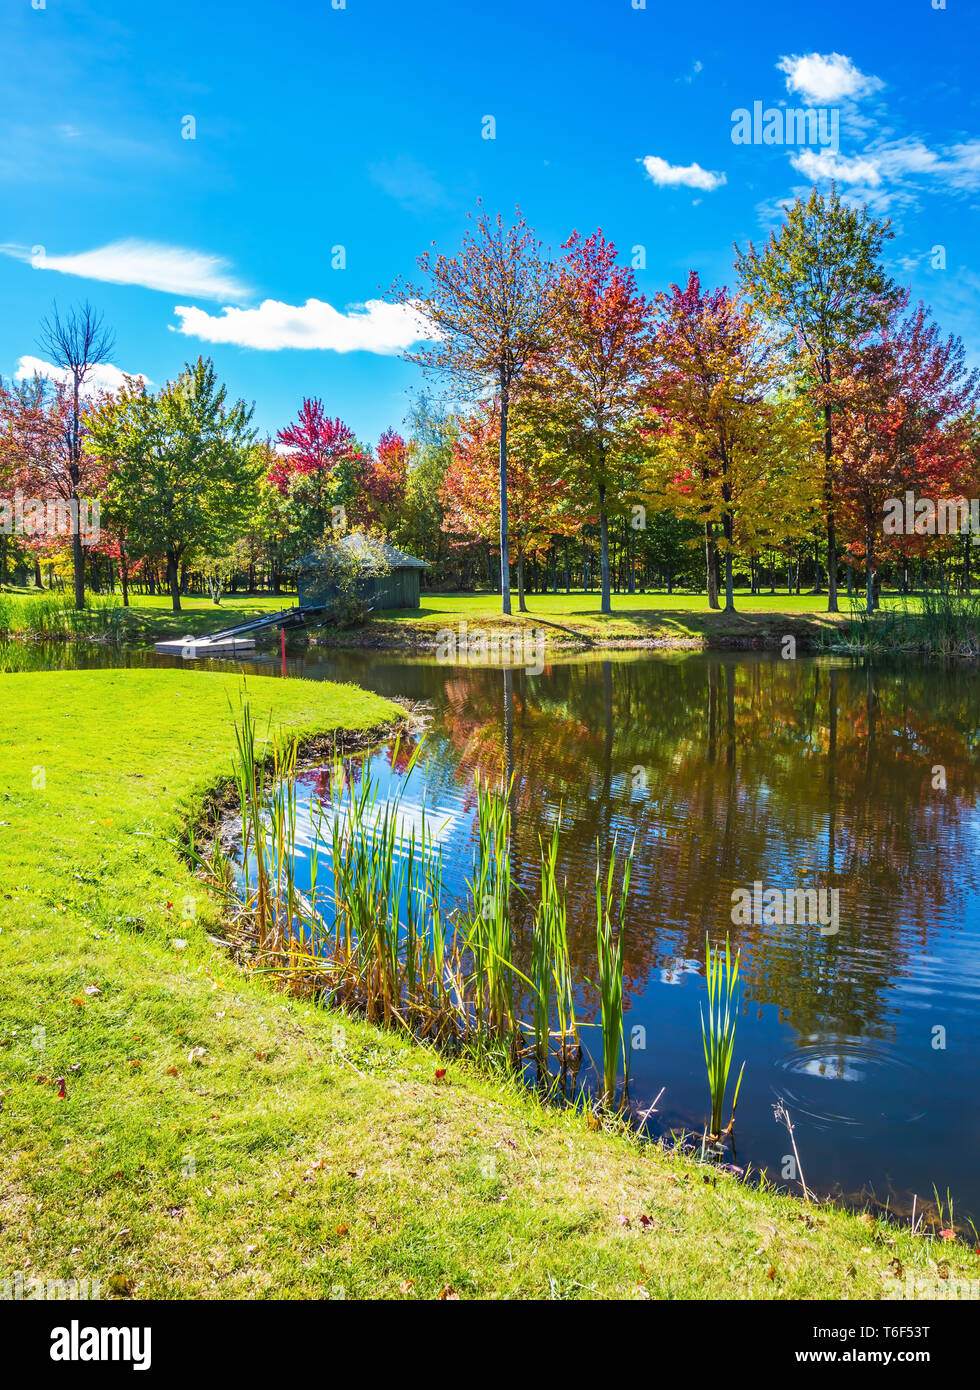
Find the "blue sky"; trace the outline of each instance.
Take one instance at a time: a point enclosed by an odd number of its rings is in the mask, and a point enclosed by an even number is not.
[[[732,243],[764,236],[784,199],[836,175],[840,189],[894,219],[890,269],[964,338],[971,361],[980,362],[977,208],[980,203],[980,106],[975,79],[980,25],[973,0],[850,1],[803,7],[782,3],[672,5],[642,0],[348,0],[212,3],[51,0],[4,0],[0,31],[0,373],[9,377],[38,357],[38,323],[51,306],[90,298],[117,334],[113,366],[161,384],[200,352],[211,354],[233,393],[255,402],[258,428],[271,433],[294,417],[303,395],[318,395],[368,443],[403,418],[421,375],[396,355],[413,325],[382,302],[388,288],[431,243],[452,252],[479,197],[493,214],[519,205],[544,242],[556,250],[572,230],[604,229],[627,259],[644,247],[640,286],[651,295],[696,267],[707,284],[731,283]],[[839,112],[840,146],[733,144],[732,111],[812,106]]]

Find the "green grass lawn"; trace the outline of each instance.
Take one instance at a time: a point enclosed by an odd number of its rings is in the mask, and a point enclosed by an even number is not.
[[[470,594],[423,594],[419,609],[378,611],[364,627],[336,632],[326,629],[327,639],[340,644],[430,642],[439,629],[465,621],[472,626],[544,628],[548,645],[574,644],[580,646],[652,641],[666,642],[741,639],[773,639],[789,633],[808,640],[835,632],[863,602],[840,595],[841,614],[827,615],[825,595],[750,594],[737,591],[735,615],[710,610],[705,595],[659,593],[612,596],[612,615],[602,615],[597,593],[528,595],[526,614],[516,613],[517,597],[513,595],[514,614],[506,619],[500,612],[500,597],[486,592]],[[160,640],[202,635],[294,606],[296,595],[227,595],[217,607],[209,597],[189,596],[182,599],[182,612],[174,614],[169,597],[132,595],[129,609],[121,617],[123,640],[147,644]],[[14,633],[19,630],[18,614],[37,591],[23,590],[5,592]],[[882,609],[917,607],[917,600],[886,593],[882,599]]]
[[[736,614],[710,611],[706,595],[656,593],[612,596],[612,614],[601,614],[598,594],[536,594],[527,596],[527,614],[516,613],[517,599],[513,594],[513,616],[502,616],[498,594],[423,594],[420,609],[386,611],[374,615],[370,628],[381,636],[392,623],[418,638],[430,638],[441,628],[465,621],[473,627],[544,627],[549,642],[625,642],[643,640],[669,641],[738,638],[770,638],[786,633],[809,638],[832,632],[851,616],[853,602],[841,594],[839,615],[826,614],[827,596],[735,593]],[[897,594],[882,596],[883,608],[899,607],[905,602]]]
[[[936,1245],[875,1221],[765,1193],[620,1136],[596,1132],[574,1114],[552,1112],[457,1064],[437,1081],[438,1058],[421,1046],[271,991],[261,980],[244,976],[212,941],[214,910],[174,844],[208,792],[229,774],[238,681],[229,676],[166,669],[0,676],[0,960],[4,1002],[0,1033],[0,1278],[101,1279],[104,1292],[137,1297],[452,1297],[756,1297],[878,1297],[900,1288],[895,1266],[926,1278],[943,1257],[954,1277],[978,1277],[980,1263],[961,1245]],[[375,726],[398,713],[392,705],[348,686],[249,677],[252,704],[301,734]]]

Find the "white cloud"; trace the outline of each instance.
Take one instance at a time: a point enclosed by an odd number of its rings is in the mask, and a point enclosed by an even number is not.
[[[688,166],[672,165],[660,157],[649,155],[640,160],[649,178],[659,186],[682,186],[700,189],[708,192],[713,191],[726,183],[726,174],[703,169],[696,161]]]
[[[128,238],[81,253],[57,256],[48,255],[44,247],[0,246],[0,252],[29,263],[36,269],[53,271],[109,283],[140,286],[169,293],[211,299],[239,301],[248,297],[249,291],[229,273],[228,262],[222,258],[190,249]]]
[[[862,184],[872,187],[878,187],[882,180],[881,173],[874,159],[860,156],[848,157],[832,151],[807,148],[791,156],[791,162],[794,168],[815,182],[822,180],[834,180],[845,185]]]
[[[211,315],[198,308],[178,306],[174,309],[181,321],[176,331],[208,341],[269,350],[286,348],[325,349],[339,352],[364,351],[387,355],[395,354],[413,344],[433,335],[432,327],[419,311],[411,307],[375,299],[341,312],[325,302],[312,298],[300,307],[269,299],[252,309],[223,308],[220,315]]]
[[[853,157],[827,150],[804,149],[790,156],[792,166],[812,181],[833,180],[846,186],[874,190],[901,183],[907,196],[917,188],[916,179],[926,179],[959,190],[975,190],[980,188],[980,140],[934,151],[916,137],[902,140],[876,143]]]
[[[776,67],[786,74],[786,91],[799,93],[811,104],[826,105],[845,100],[855,100],[882,88],[884,84],[878,77],[861,73],[849,57],[836,53],[824,55],[813,53],[804,56],[794,55],[781,57]]]
[[[83,388],[82,395],[92,395],[104,390],[115,392],[123,385],[127,375],[150,386],[150,379],[139,373],[125,373],[111,364],[102,364],[92,368]],[[19,358],[14,376],[16,381],[23,381],[37,375],[68,385],[71,378],[68,371],[37,357],[26,355]]]

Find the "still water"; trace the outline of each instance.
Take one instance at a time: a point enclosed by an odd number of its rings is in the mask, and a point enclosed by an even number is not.
[[[475,773],[513,775],[514,878],[533,895],[538,873],[538,839],[562,812],[562,870],[567,879],[573,975],[594,980],[594,880],[596,845],[637,846],[625,935],[626,1025],[646,1030],[632,1056],[631,1101],[641,1111],[665,1088],[649,1129],[702,1131],[708,1100],[700,1033],[705,934],[722,943],[727,929],[742,952],[742,1004],[735,1067],[746,1061],[735,1129],[738,1163],[767,1168],[779,1182],[790,1146],[772,1111],[779,1099],[790,1109],[807,1184],[819,1192],[874,1198],[899,1210],[949,1188],[960,1217],[980,1215],[978,1064],[980,1053],[980,764],[980,685],[972,667],[712,653],[647,653],[552,663],[541,673],[455,666],[373,652],[312,652],[289,662],[290,674],[346,681],[430,706],[424,777],[416,770],[404,796],[407,811],[425,802],[441,824],[449,881],[461,890],[472,861]],[[837,927],[732,920],[733,892],[763,888],[838,890]],[[403,776],[405,743],[396,763],[390,747],[372,755],[382,787]],[[304,773],[301,806],[328,794],[327,770]],[[580,995],[584,1019],[593,1018],[597,999],[587,984]],[[78,653],[77,660],[98,665],[111,657]],[[247,670],[277,670],[257,660]]]

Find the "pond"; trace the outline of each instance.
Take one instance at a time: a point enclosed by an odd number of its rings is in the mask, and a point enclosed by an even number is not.
[[[376,651],[313,651],[289,661],[290,674],[354,682],[382,694],[430,703],[424,777],[414,773],[403,807],[416,806],[422,792],[442,823],[449,881],[462,888],[472,855],[475,773],[513,775],[514,878],[532,893],[538,878],[538,840],[562,813],[562,872],[567,878],[573,975],[578,980],[595,979],[594,881],[596,845],[637,846],[625,931],[626,1030],[638,1029],[631,1062],[631,1100],[641,1112],[666,1088],[647,1126],[654,1133],[703,1130],[708,1098],[700,1029],[706,935],[723,942],[727,930],[742,952],[742,1005],[735,1062],[746,1061],[736,1120],[737,1159],[786,1182],[789,1142],[772,1111],[780,1098],[790,1112],[807,1185],[819,1192],[886,1203],[899,1212],[949,1189],[960,1217],[980,1215],[976,1082],[980,1042],[980,763],[980,701],[973,667],[734,653],[637,653],[553,662],[540,672],[448,665]],[[778,904],[807,889],[823,891],[824,910],[803,921],[779,920]],[[61,654],[70,664],[171,663],[171,659],[79,651]],[[396,763],[389,747],[371,757],[383,786],[403,777],[405,742]],[[301,807],[329,793],[327,769],[303,773]],[[580,998],[585,1019],[595,1017],[596,997],[587,985]],[[245,670],[279,669],[258,659]]]

